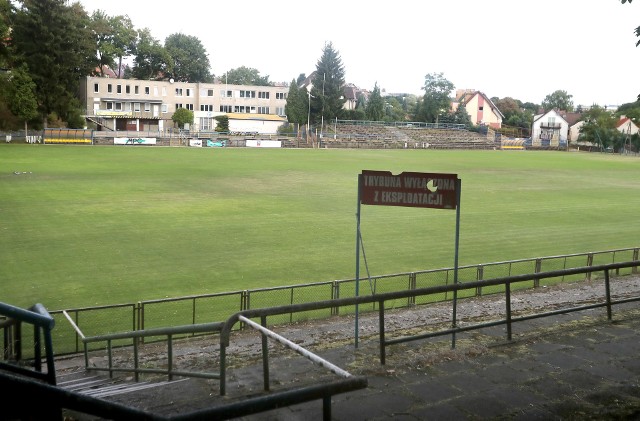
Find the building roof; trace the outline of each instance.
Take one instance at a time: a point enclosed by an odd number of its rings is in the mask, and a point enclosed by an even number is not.
[[[459,101],[461,105],[466,106],[466,102],[467,103],[476,96],[479,95],[483,97],[486,103],[488,103],[493,112],[499,116],[500,118],[504,119],[504,116],[495,104],[491,100],[487,95],[480,91],[474,90],[460,90],[456,92],[457,96],[456,100]]]
[[[620,128],[622,126],[626,124],[632,125],[636,127],[638,126],[629,118],[625,116],[622,116],[618,122],[616,124],[616,128]]]

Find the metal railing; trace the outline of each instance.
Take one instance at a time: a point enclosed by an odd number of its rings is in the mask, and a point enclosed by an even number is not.
[[[220,334],[220,393],[224,396],[226,379],[226,349],[230,344],[231,334],[236,323],[249,319],[260,319],[263,326],[267,325],[267,318],[278,315],[347,306],[356,306],[373,303],[377,303],[379,318],[380,363],[384,365],[386,361],[386,347],[395,344],[451,334],[453,347],[455,347],[455,338],[457,333],[505,324],[507,325],[507,340],[512,340],[512,323],[543,317],[603,307],[607,308],[607,319],[612,320],[612,305],[640,301],[640,296],[615,300],[611,298],[610,281],[610,272],[628,268],[638,268],[640,261],[636,261],[617,263],[518,275],[465,283],[458,283],[447,285],[384,293],[370,296],[355,297],[293,305],[241,311],[233,315],[225,322]],[[511,305],[511,287],[519,283],[579,274],[588,274],[602,271],[604,275],[604,295],[601,302],[548,311],[532,312],[531,314],[515,317]],[[452,327],[444,330],[386,340],[385,323],[385,302],[452,292]],[[498,320],[458,327],[456,317],[458,292],[493,286],[504,286],[505,306],[504,317]],[[263,356],[266,356],[265,345],[263,341]]]
[[[33,351],[34,355],[33,362],[34,370],[28,369],[16,364],[12,364],[0,361],[0,369],[13,372],[28,377],[44,381],[52,385],[56,385],[53,345],[51,332],[56,323],[42,304],[36,304],[27,310],[0,302],[0,313],[5,319],[0,321],[0,327],[3,331],[4,342],[3,355],[5,361],[14,361],[19,364],[22,360],[22,347],[23,343],[22,332],[22,323],[33,325]],[[43,372],[41,353],[44,345],[47,370]],[[40,342],[43,335],[44,343]]]
[[[104,306],[69,309],[65,310],[87,336],[107,335],[118,332],[205,323],[215,320],[224,320],[236,312],[251,309],[280,306],[350,297],[355,295],[356,279],[348,279],[266,288],[189,296]],[[601,264],[639,260],[639,247],[523,259],[461,266],[458,269],[458,280],[463,283],[508,276],[580,267],[588,267]],[[453,279],[454,268],[437,269],[372,276],[361,280],[361,296],[450,284]],[[74,329],[64,329],[68,324],[62,310],[48,310],[51,315],[61,327],[52,332],[56,344],[55,355],[65,355],[83,352],[83,344],[81,338]],[[354,314],[354,307],[335,307],[298,314],[290,313],[272,317],[271,322],[284,324],[303,319],[319,319],[341,314]],[[436,301],[449,301],[453,293],[445,291],[428,297],[411,297],[386,303],[396,308],[408,308]],[[548,283],[560,283],[590,280],[597,275],[587,272],[583,274],[564,275],[549,279]],[[479,285],[475,290],[461,291],[466,296],[479,296],[503,292],[498,285],[486,286]],[[615,269],[614,276],[639,273],[636,267],[625,269]],[[537,288],[541,283],[534,278],[530,283],[523,283],[518,287]],[[377,303],[361,306],[360,311],[375,311]],[[24,354],[23,358],[30,358],[34,355]]]

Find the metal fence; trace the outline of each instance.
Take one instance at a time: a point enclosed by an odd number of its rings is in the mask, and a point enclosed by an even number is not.
[[[62,312],[67,312],[75,324],[88,336],[106,335],[124,331],[207,323],[225,320],[231,315],[240,311],[352,297],[356,296],[356,285],[359,281],[359,295],[363,296],[453,284],[454,268],[437,269],[376,276],[359,279],[351,279],[200,295],[105,306],[54,310],[48,311],[57,324],[53,334],[56,356],[84,352],[81,340]],[[640,248],[636,247],[603,251],[515,260],[463,266],[458,268],[458,281],[462,283],[503,277],[638,260]],[[343,306],[333,308],[278,315],[269,319],[272,324],[284,324],[297,321],[326,318],[340,314],[355,314],[355,306]],[[387,309],[405,308],[453,299],[450,293],[444,293],[391,300],[385,304]],[[487,287],[461,291],[457,298],[485,295],[504,292],[503,284]],[[583,273],[544,280],[548,284],[586,280]],[[376,311],[376,301],[359,307],[359,312]],[[637,267],[616,271],[612,276],[628,275],[637,272]],[[519,288],[533,288],[539,286],[539,280],[517,284]],[[0,329],[0,340],[4,341],[5,332]],[[24,343],[25,349],[31,349],[31,344]],[[32,336],[26,331],[24,337],[28,339]],[[585,276],[590,279],[591,273]]]

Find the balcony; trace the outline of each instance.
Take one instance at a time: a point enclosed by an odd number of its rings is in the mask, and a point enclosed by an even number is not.
[[[542,122],[541,121],[540,127],[544,129],[554,129],[559,130],[561,127],[561,123]]]

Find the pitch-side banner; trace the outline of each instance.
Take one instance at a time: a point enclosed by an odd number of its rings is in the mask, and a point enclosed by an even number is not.
[[[362,170],[362,176],[360,198],[361,204],[372,205],[416,207],[450,209],[457,209],[457,174],[404,172],[394,176],[390,171],[380,171]]]

